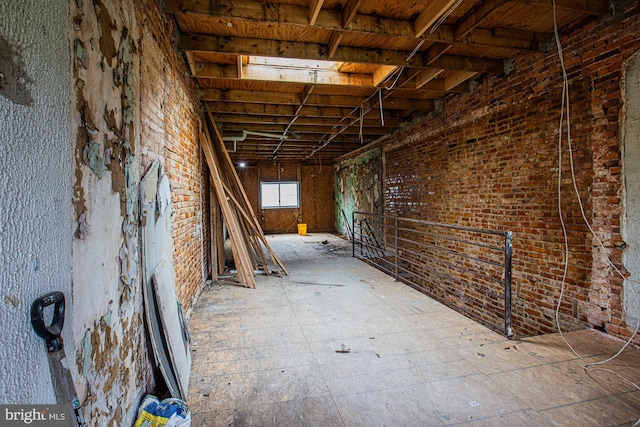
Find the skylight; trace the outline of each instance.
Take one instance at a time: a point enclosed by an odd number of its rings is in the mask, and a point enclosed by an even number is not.
[[[241,74],[241,78],[246,79],[278,82],[282,81],[315,84],[347,85],[366,86],[373,86],[373,78],[371,74],[351,73],[340,72],[343,62],[319,60],[308,60],[254,56],[244,57]]]
[[[285,58],[254,56],[248,56],[248,64],[253,64],[277,67],[313,70],[325,70],[338,71],[343,62],[319,60],[309,60]]]

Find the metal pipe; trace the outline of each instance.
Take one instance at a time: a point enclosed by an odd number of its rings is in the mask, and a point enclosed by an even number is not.
[[[439,223],[403,217],[397,217],[403,221],[418,223],[425,225],[430,225],[453,229],[466,231],[483,233],[488,234],[505,236],[504,235],[509,232],[498,230],[485,229],[479,228],[467,227],[449,224]],[[374,214],[358,211],[354,213],[365,215],[377,217],[388,218],[395,218],[394,216]]]
[[[246,140],[249,135],[267,137],[265,138],[281,139],[285,139],[289,138],[285,135],[280,135],[269,133],[260,132],[243,130],[241,137],[223,137],[221,141],[228,142],[233,142],[234,146],[233,151],[229,151],[234,154],[237,150],[237,142],[241,142]]]
[[[398,243],[398,219],[396,216],[395,221],[394,231],[395,237],[395,276],[396,282],[398,279],[398,260],[399,256]]]
[[[352,256],[355,257],[355,246],[356,236],[355,221],[356,213],[354,212],[352,212]]]
[[[512,232],[510,231],[505,234],[505,291],[504,295],[505,299],[505,336],[510,337],[513,335],[512,326],[511,288],[512,276]]]

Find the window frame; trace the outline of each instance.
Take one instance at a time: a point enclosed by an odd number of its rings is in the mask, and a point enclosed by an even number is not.
[[[300,181],[260,181],[260,189],[259,187],[260,195],[260,209],[266,210],[267,209],[296,209],[300,207]],[[278,185],[278,205],[273,205],[265,206],[263,198],[263,185]],[[296,188],[296,205],[282,205],[282,198],[281,185],[285,184],[295,184]]]

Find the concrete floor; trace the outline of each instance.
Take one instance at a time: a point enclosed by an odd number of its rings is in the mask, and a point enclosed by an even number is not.
[[[602,360],[618,351],[623,343],[596,331],[581,331],[564,334],[583,359],[573,354],[557,334],[512,342],[351,257],[350,243],[328,234],[268,236],[270,243],[291,274],[287,278],[257,276],[257,289],[251,290],[229,284],[214,284],[205,288],[191,320],[193,360],[188,401],[195,426],[425,426],[455,425],[482,426],[597,426],[633,425],[640,417],[640,357],[640,350],[628,349],[613,362],[585,371],[580,364]]]

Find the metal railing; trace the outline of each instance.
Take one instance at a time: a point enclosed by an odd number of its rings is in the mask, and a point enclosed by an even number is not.
[[[388,274],[485,325],[510,337],[513,335],[511,321],[511,284],[512,232],[466,227],[355,211],[352,218],[353,256],[363,260]]]

